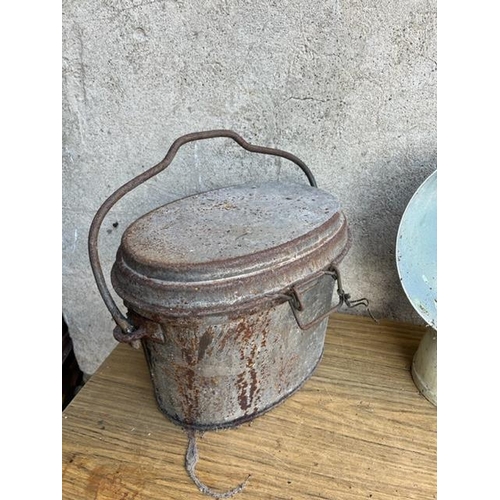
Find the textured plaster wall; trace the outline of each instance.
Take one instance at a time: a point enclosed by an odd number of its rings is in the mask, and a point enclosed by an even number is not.
[[[202,2],[163,0],[67,0],[63,2],[63,307],[82,370],[92,374],[115,344],[112,335],[113,323],[99,296],[89,266],[87,250],[88,229],[94,214],[106,197],[119,186],[162,159],[171,143],[182,134],[221,127],[235,130],[252,143],[285,149],[302,158],[314,173],[321,188],[338,196],[352,227],[353,248],[343,264],[345,287],[354,297],[369,296],[375,315],[420,323],[399,284],[394,257],[397,230],[404,208],[419,185],[436,167],[436,7],[433,1],[421,0],[277,1],[209,0]],[[246,153],[230,140],[219,139],[183,147],[170,169],[123,199],[105,220],[100,241],[103,265],[108,276],[123,229],[138,216],[160,204],[192,193],[257,178],[302,179],[292,163]]]

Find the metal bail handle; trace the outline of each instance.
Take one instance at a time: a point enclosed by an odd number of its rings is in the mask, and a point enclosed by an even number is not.
[[[350,295],[343,290],[340,273],[337,267],[332,263],[327,270],[322,271],[318,274],[312,276],[299,284],[293,286],[289,293],[285,294],[290,304],[292,312],[299,327],[303,330],[308,330],[313,327],[316,326],[324,320],[331,314],[339,309],[344,304],[349,308],[353,308],[361,305],[365,306],[372,320],[378,323],[378,320],[374,318],[369,308],[369,303],[368,299],[364,298],[352,301],[350,299]],[[337,284],[337,293],[339,298],[338,303],[333,306],[327,311],[310,322],[304,323],[300,317],[300,312],[304,311],[305,307],[302,298],[303,293],[310,288],[306,286],[316,281],[313,286],[325,275],[331,276]]]
[[[177,139],[171,146],[164,159],[159,163],[128,182],[115,191],[101,206],[94,217],[89,232],[88,247],[91,266],[97,286],[104,302],[123,335],[115,331],[115,338],[120,341],[138,343],[139,339],[151,335],[145,329],[136,328],[130,320],[122,314],[111,295],[104,278],[98,252],[98,236],[100,228],[105,217],[114,204],[126,194],[146,181],[164,170],[170,165],[180,147],[190,142],[214,138],[229,138],[235,141],[244,149],[250,152],[265,154],[285,158],[298,165],[305,174],[311,186],[318,187],[311,171],[299,158],[288,152],[272,148],[257,146],[250,144],[232,130],[213,130],[187,134]]]

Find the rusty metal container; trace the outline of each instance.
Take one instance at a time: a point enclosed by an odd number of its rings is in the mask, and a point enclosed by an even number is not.
[[[100,291],[117,324],[114,334],[117,340],[143,346],[159,408],[170,419],[188,429],[204,430],[231,427],[250,420],[274,407],[295,392],[312,375],[322,356],[328,315],[344,303],[353,306],[342,288],[338,266],[349,249],[350,240],[347,222],[335,197],[319,189],[309,169],[295,156],[279,150],[253,146],[231,131],[209,131],[183,136],[175,142],[162,162],[120,188],[104,203],[94,218],[89,237],[89,249],[92,267]],[[297,164],[306,175],[310,185],[272,182],[247,184],[219,189],[184,198],[155,209],[132,223],[124,232],[111,274],[112,285],[129,311],[126,317],[119,311],[106,286],[97,251],[98,231],[107,212],[122,196],[169,165],[180,146],[189,141],[228,136],[249,151],[284,157]],[[335,287],[338,295],[332,304]]]

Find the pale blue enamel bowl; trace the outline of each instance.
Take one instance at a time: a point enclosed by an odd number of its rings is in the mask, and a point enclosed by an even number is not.
[[[401,220],[398,232],[396,246],[396,255],[397,267],[402,286],[410,302],[421,317],[431,326],[437,330],[437,171],[434,171],[421,185],[414,194],[407,206]]]

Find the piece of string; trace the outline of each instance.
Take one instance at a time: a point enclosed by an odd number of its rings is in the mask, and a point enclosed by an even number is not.
[[[230,498],[243,490],[250,477],[250,475],[240,484],[236,487],[226,492],[217,492],[200,481],[196,474],[195,468],[199,458],[196,440],[196,431],[192,430],[187,430],[188,442],[185,459],[185,467],[189,476],[202,493],[218,499],[225,499]]]

